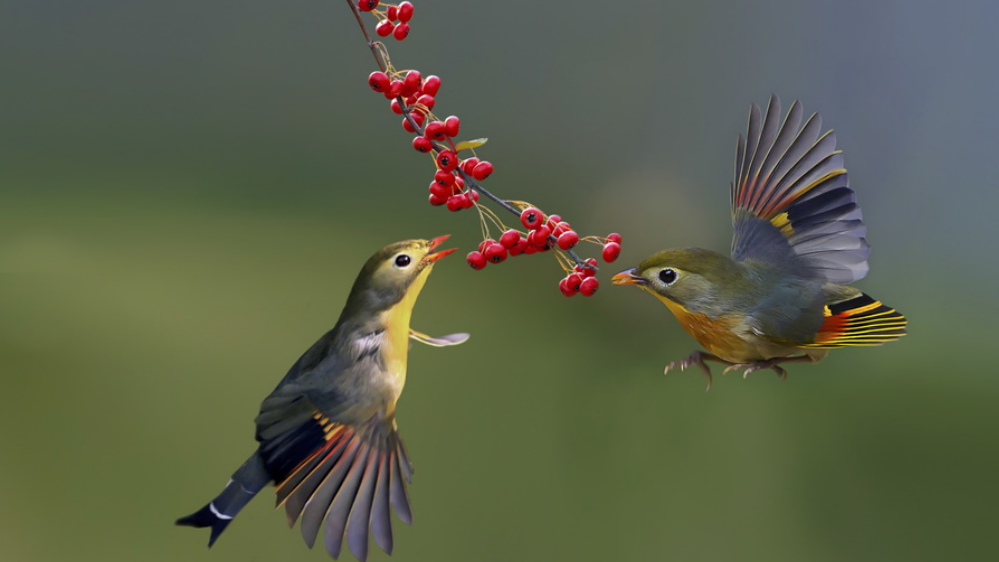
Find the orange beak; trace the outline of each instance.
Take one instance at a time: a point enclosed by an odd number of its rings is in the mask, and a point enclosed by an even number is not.
[[[632,268],[621,272],[612,277],[612,282],[617,285],[637,285],[641,286],[646,284],[646,280],[636,274],[636,269]]]
[[[428,244],[430,252],[424,257],[422,261],[432,263],[458,250],[457,248],[447,249],[448,250],[434,251],[438,246],[450,237],[450,235],[442,235],[430,240]]]

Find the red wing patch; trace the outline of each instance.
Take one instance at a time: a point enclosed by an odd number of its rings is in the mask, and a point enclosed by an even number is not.
[[[826,305],[824,312],[826,317],[816,336],[814,343],[801,346],[813,348],[835,348],[847,346],[874,346],[895,340],[906,334],[907,321],[905,317],[893,309],[865,294],[845,301]]]

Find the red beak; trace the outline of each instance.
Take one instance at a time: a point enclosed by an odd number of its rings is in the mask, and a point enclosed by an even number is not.
[[[438,246],[450,237],[450,235],[442,235],[430,240],[428,245],[430,252],[422,260],[426,262],[432,263],[458,250],[457,248],[447,249],[448,250],[434,251]]]

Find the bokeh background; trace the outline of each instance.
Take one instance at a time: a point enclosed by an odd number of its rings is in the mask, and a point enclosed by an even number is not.
[[[432,333],[470,330],[471,341],[455,349],[414,348],[399,418],[415,466],[413,527],[397,524],[395,561],[505,560],[976,560],[994,554],[999,496],[999,385],[994,358],[997,260],[998,4],[991,2],[661,2],[419,0],[410,40],[389,44],[396,65],[443,76],[438,112],[462,116],[464,137],[490,137],[483,154],[499,166],[488,187],[566,216],[583,233],[623,233],[622,269],[663,247],[696,245],[724,251],[729,245],[728,194],[736,135],[744,128],[749,105],[776,93],[820,113],[837,134],[868,222],[873,273],[858,286],[910,316],[911,336],[885,347],[836,351],[820,365],[793,366],[786,383],[769,374],[719,377],[708,394],[698,373],[662,376],[662,366],[696,347],[663,307],[641,292],[607,284],[591,299],[561,297],[555,260],[532,256],[474,273],[458,257],[441,263],[418,304],[414,326]],[[343,0],[6,1],[0,9],[0,501],[0,559],[7,561],[325,560],[324,550],[308,551],[264,492],[209,552],[206,532],[174,527],[173,520],[204,505],[254,447],[252,422],[260,401],[304,349],[334,323],[354,276],[368,255],[389,241],[448,233],[467,252],[480,240],[474,214],[450,214],[425,204],[431,165],[413,152],[387,104],[365,86],[373,62]]]

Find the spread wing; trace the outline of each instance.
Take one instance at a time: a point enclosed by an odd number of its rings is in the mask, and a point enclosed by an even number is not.
[[[850,187],[842,153],[835,149],[836,138],[832,130],[821,135],[821,118],[815,113],[801,126],[802,110],[800,103],[795,101],[782,122],[780,100],[772,95],[764,116],[755,104],[751,108],[747,136],[739,135],[731,195],[734,230],[732,257],[738,261],[753,260],[764,261],[804,277],[845,284],[861,279],[868,271],[869,246],[860,208]]]

